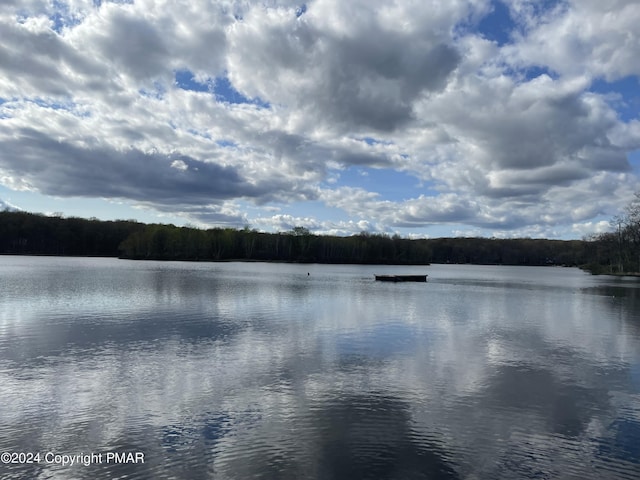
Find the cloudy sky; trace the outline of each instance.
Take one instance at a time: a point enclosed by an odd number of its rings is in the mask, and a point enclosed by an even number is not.
[[[246,226],[266,231],[283,231],[302,225],[317,233],[351,234],[365,231],[429,237],[463,235],[577,238],[602,230],[640,188],[640,5],[637,0],[448,0],[311,0],[306,3],[289,1],[139,0],[2,0],[0,14],[0,207],[105,219],[134,218],[142,221],[210,226]]]

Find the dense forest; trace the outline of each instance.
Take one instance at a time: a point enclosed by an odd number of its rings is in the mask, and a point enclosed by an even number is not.
[[[474,238],[449,238],[412,240],[396,236],[362,233],[347,237],[313,235],[306,229],[299,227],[290,232],[271,234],[248,230],[219,229],[201,230],[189,229],[163,225],[150,225],[134,233],[121,244],[121,255],[127,258],[141,258],[193,260],[225,260],[230,259],[332,263],[387,264],[469,263],[488,264],[532,265],[565,264],[576,265],[586,262],[584,242],[579,241],[569,242],[525,239],[509,240]]]
[[[2,211],[0,215],[0,253],[87,256],[118,256],[122,258],[137,259],[218,261],[237,260],[333,263],[390,264],[464,263],[518,265],[579,265],[602,262],[605,267],[611,262],[609,238],[567,241],[535,239],[445,238],[429,239],[409,239],[379,234],[362,233],[347,237],[314,235],[305,228],[297,227],[290,231],[278,233],[264,233],[249,229],[214,228],[206,230],[172,225],[144,224],[133,221],[102,221],[91,219],[53,217],[23,212]]]
[[[49,216],[19,211],[0,211],[0,253],[8,254],[55,255],[82,256],[120,256],[119,247],[122,241],[136,231],[140,231],[144,228],[144,224],[133,221],[101,221],[96,219],[66,218],[59,216]]]

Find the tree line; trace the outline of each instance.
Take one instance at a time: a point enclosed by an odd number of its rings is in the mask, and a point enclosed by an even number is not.
[[[119,249],[121,242],[131,234],[144,228],[144,224],[131,220],[101,221],[96,219],[70,218],[64,218],[60,215],[46,216],[41,214],[7,210],[0,212],[0,253],[7,254],[84,256],[96,256],[117,257],[120,253]]]
[[[95,219],[67,218],[23,212],[3,211],[0,215],[0,253],[84,256],[107,256],[136,259],[207,261],[226,261],[231,260],[333,263],[376,264],[408,264],[453,263],[520,265],[566,265],[573,266],[611,262],[605,254],[610,238],[605,236],[584,240],[567,241],[538,239],[453,238],[413,239],[364,232],[350,236],[315,235],[303,227],[297,227],[288,232],[266,233],[250,229],[216,228],[206,229],[160,224],[145,224],[130,220],[102,221]],[[625,258],[632,258],[630,252]]]
[[[623,213],[614,217],[610,222],[611,230],[591,237],[590,241],[594,247],[589,263],[584,267],[595,274],[640,274],[640,193],[636,193],[633,201],[624,209]]]

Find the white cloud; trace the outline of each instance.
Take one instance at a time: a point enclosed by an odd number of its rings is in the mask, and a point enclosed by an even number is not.
[[[20,208],[7,201],[0,199],[0,211],[17,211],[21,210]]]
[[[594,0],[571,0],[566,3],[560,2],[555,8],[543,15],[538,15],[534,7],[537,2],[514,0],[509,3],[519,19],[527,25],[528,29],[525,36],[506,52],[515,59],[527,64],[547,67],[563,75],[575,76],[586,75],[593,77],[601,76],[611,81],[629,75],[640,75],[640,66],[636,60],[640,55],[640,36],[636,27],[640,19],[640,9],[636,0],[620,0],[605,2]]]
[[[460,57],[450,38],[452,16],[436,8],[426,24],[418,30],[404,25],[408,12],[395,19],[386,14],[387,10],[371,8],[370,2],[338,2],[319,0],[309,4],[306,14],[297,17],[294,9],[275,9],[256,7],[248,11],[243,21],[233,25],[229,33],[230,48],[228,62],[230,76],[243,92],[303,114],[296,117],[295,128],[309,127],[309,120],[340,128],[342,132],[360,131],[364,128],[390,132],[412,120],[414,103],[422,94],[443,88],[449,75],[457,65]]]
[[[582,238],[587,238],[592,235],[597,234],[603,233],[611,230],[610,222],[605,220],[599,221],[592,221],[581,223],[577,223],[572,225],[572,229]]]
[[[640,57],[636,29],[640,13],[634,2],[560,2],[542,9],[537,2],[514,0],[508,2],[515,26],[512,43],[500,46],[474,32],[474,25],[491,10],[489,1],[371,3],[314,0],[301,9],[295,2],[161,2],[146,0],[128,4],[104,2],[98,7],[89,1],[35,2],[4,2],[0,9],[3,39],[0,51],[0,179],[10,189],[33,189],[45,194],[114,197],[166,212],[173,208],[193,221],[216,221],[277,225],[289,216],[324,231],[347,231],[357,223],[382,231],[404,228],[423,230],[434,224],[465,225],[470,231],[545,232],[575,235],[574,224],[587,224],[614,213],[630,199],[638,181],[626,155],[640,148],[640,121],[623,121],[615,107],[627,100],[588,91],[595,78],[613,80],[640,73],[634,59]],[[423,186],[410,188],[401,200],[385,199],[370,175],[346,186],[341,174],[351,166],[390,169],[412,176]],[[218,89],[225,75],[242,96],[261,99],[262,103],[225,103],[224,94],[184,90],[176,83],[175,72],[191,72],[198,81]],[[334,229],[328,218],[292,214],[286,205],[316,199],[345,213]],[[230,206],[248,202],[265,209],[277,205],[283,217],[257,216]]]

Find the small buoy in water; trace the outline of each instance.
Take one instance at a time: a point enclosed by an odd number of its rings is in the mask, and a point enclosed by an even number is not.
[[[308,271],[307,275],[309,276],[310,274]]]

